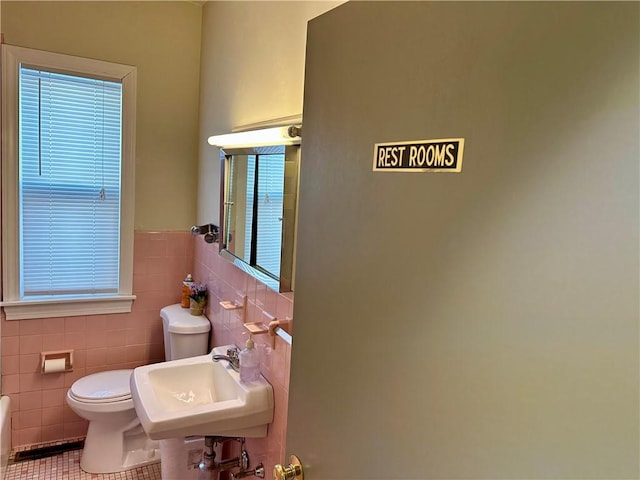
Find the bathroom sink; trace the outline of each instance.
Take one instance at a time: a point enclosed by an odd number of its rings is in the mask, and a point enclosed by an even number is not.
[[[154,364],[135,368],[131,377],[131,393],[136,412],[147,435],[154,440],[197,435],[211,435],[239,437],[265,437],[267,432],[267,424],[273,420],[273,388],[262,376],[255,382],[241,383],[238,373],[225,361],[213,362],[212,354],[225,354],[230,346],[215,347],[211,354]]]

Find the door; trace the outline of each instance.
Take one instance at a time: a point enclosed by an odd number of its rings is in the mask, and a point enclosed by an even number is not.
[[[286,451],[301,458],[307,479],[528,478],[638,478],[638,217],[638,167],[639,3],[510,2],[349,2],[311,21],[308,28],[293,347]],[[465,138],[462,172],[397,173],[372,171],[374,143]]]

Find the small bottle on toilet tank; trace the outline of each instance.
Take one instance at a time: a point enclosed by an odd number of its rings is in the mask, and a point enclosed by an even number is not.
[[[188,274],[185,278],[183,282],[182,287],[181,308],[190,308],[190,288],[193,283],[193,279],[191,274]]]

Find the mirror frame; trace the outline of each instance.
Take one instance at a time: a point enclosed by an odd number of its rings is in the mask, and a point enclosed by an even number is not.
[[[280,262],[280,275],[279,280],[264,270],[251,265],[235,255],[226,248],[226,217],[228,209],[226,202],[229,180],[229,157],[235,154],[244,155],[260,154],[263,147],[220,148],[220,215],[219,254],[239,268],[265,284],[272,289],[281,293],[293,291],[295,276],[295,260],[297,217],[297,210],[299,187],[300,159],[300,143],[285,145],[285,165],[283,223]]]

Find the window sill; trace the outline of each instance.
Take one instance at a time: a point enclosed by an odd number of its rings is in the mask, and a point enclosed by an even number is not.
[[[47,299],[12,301],[1,302],[0,306],[4,309],[6,320],[13,320],[60,317],[104,314],[127,313],[131,312],[132,304],[136,297],[135,295],[119,295],[112,296],[66,299]]]

